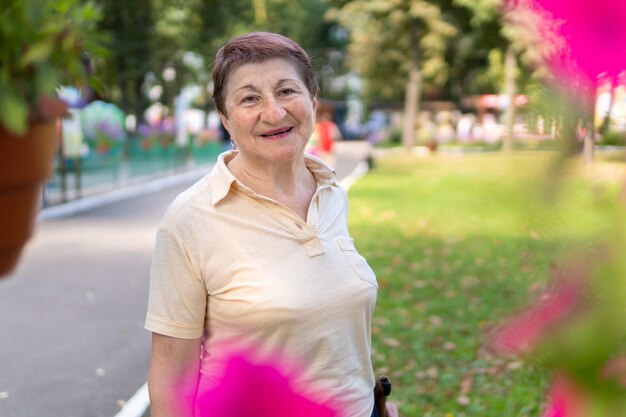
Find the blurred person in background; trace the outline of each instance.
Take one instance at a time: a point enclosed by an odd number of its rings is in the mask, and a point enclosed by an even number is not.
[[[336,167],[336,157],[334,153],[334,142],[343,139],[340,130],[334,122],[330,113],[326,112],[321,112],[315,125],[313,134],[312,135],[307,148],[307,152],[319,157],[332,167]]]
[[[220,385],[220,371],[216,360],[224,349],[252,351],[261,358],[266,354],[279,355],[285,366],[302,367],[293,386],[304,388],[333,406],[339,417],[374,417],[374,377],[371,359],[371,319],[377,296],[377,279],[364,258],[357,252],[347,227],[347,197],[327,163],[304,152],[314,127],[318,88],[308,57],[300,45],[276,33],[254,32],[231,39],[218,51],[213,68],[214,98],[221,119],[236,149],[221,154],[212,172],[179,196],[169,208],[159,228],[153,260],[146,328],[153,333],[151,362],[148,382],[152,417],[209,416],[212,405],[201,402],[204,393]],[[395,406],[389,405],[390,417],[398,415]]]

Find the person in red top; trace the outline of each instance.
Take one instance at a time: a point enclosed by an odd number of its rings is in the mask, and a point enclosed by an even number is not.
[[[332,116],[328,112],[323,112],[318,116],[318,120],[315,124],[315,131],[313,134],[307,151],[312,154],[319,157],[332,167],[335,167],[334,142],[342,139],[341,133],[336,125],[332,120]]]
[[[331,116],[327,113],[323,113],[320,117],[320,122],[318,123],[319,131],[320,146],[323,152],[332,153],[333,149],[334,138],[339,132],[337,127],[332,120]]]

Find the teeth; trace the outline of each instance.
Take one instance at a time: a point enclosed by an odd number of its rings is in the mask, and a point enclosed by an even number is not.
[[[268,137],[277,135],[282,134],[290,130],[292,128],[289,128],[275,133],[269,134],[265,134],[261,136]]]

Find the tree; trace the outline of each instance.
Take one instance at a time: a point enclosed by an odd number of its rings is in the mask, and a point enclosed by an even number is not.
[[[153,12],[153,5],[151,0],[138,0],[133,3],[133,13],[128,13],[127,4],[124,0],[98,0],[102,7],[104,17],[100,25],[101,29],[111,34],[110,57],[111,65],[102,65],[98,70],[105,84],[112,87],[109,92],[111,98],[118,102],[126,113],[132,113],[140,117],[147,104],[141,90],[145,74],[151,69],[152,41],[152,35],[155,23]]]
[[[297,1],[281,0],[138,0],[132,4],[132,12],[128,3],[121,0],[98,0],[103,9],[104,18],[99,28],[111,34],[109,62],[97,69],[105,85],[109,86],[108,97],[119,104],[125,112],[135,114],[139,120],[150,103],[146,95],[148,87],[158,85],[163,86],[163,94],[160,100],[171,107],[175,95],[186,85],[193,84],[206,86],[210,84],[210,68],[217,49],[231,37],[253,30],[265,30],[281,33],[295,40],[311,53],[318,68],[331,63],[330,55],[342,46],[335,43],[330,35],[332,24],[324,21],[322,17],[330,5],[326,0]],[[210,102],[207,91],[205,102]]]
[[[328,17],[337,21],[350,30],[351,38],[349,49],[352,65],[366,79],[366,92],[371,95],[375,92],[379,97],[395,98],[403,95],[405,101],[402,140],[405,148],[412,148],[414,140],[415,118],[419,110],[419,102],[422,92],[422,84],[424,79],[434,86],[440,86],[446,84],[448,73],[444,55],[446,48],[446,41],[456,34],[456,28],[448,22],[442,8],[448,2],[432,0],[354,0],[335,2],[335,7],[329,12]]]
[[[522,61],[531,72],[534,82],[545,86],[538,89],[545,91],[539,96],[545,101],[547,90],[558,96],[555,100],[550,98],[551,102],[558,103],[555,124],[561,137],[566,141],[567,147],[574,149],[577,145],[577,127],[580,119],[587,132],[584,142],[583,159],[588,162],[592,160],[594,128],[593,124],[595,104],[595,80],[590,84],[583,81],[582,73],[575,62],[569,56],[568,37],[561,34],[558,29],[564,21],[559,21],[545,10],[538,6],[536,1],[520,0],[511,3],[503,15],[503,31],[514,49],[519,52]],[[560,68],[569,68],[565,73],[559,74]]]
[[[472,11],[471,25],[477,33],[487,29],[494,41],[491,47],[492,56],[497,56],[497,60],[491,63],[491,69],[496,65],[501,65],[502,74],[495,78],[498,82],[499,88],[508,99],[508,104],[504,114],[504,119],[507,132],[503,139],[503,151],[512,151],[514,138],[515,104],[515,97],[518,90],[517,78],[518,72],[518,67],[515,48],[514,37],[506,37],[507,31],[502,29],[502,15],[503,7],[502,0],[454,0],[455,3]]]

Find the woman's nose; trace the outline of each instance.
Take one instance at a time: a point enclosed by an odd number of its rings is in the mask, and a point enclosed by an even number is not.
[[[262,120],[270,124],[274,124],[280,122],[285,117],[286,111],[280,102],[274,98],[270,98],[265,101],[265,104],[262,110],[261,115]]]

